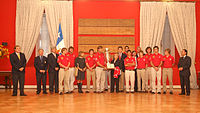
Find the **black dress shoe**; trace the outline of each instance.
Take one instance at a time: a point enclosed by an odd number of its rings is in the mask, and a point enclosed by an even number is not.
[[[161,94],[161,92],[159,92],[156,94]]]
[[[189,92],[188,94],[187,92],[186,96],[190,96]]]
[[[185,95],[185,93],[181,93],[178,95]]]
[[[63,94],[69,94],[71,92],[66,92]]]
[[[150,93],[155,94],[155,92],[152,92]]]
[[[25,94],[20,94],[20,96],[28,96]]]
[[[104,93],[104,91],[102,91],[99,93]]]
[[[12,96],[17,96],[17,94],[12,94]]]
[[[129,93],[127,90],[126,93]]]
[[[165,90],[163,93],[164,94],[166,94]]]
[[[98,93],[95,91],[93,91],[93,93]]]
[[[36,94],[40,94],[40,91],[36,91]]]
[[[89,93],[89,91],[87,91],[84,93]]]
[[[43,94],[49,94],[47,92],[43,92]]]
[[[171,90],[170,94],[172,95],[173,93]]]
[[[103,91],[108,91],[108,89],[106,89]]]
[[[131,93],[134,93],[134,91],[131,91]]]
[[[62,91],[61,93],[60,91],[59,95],[63,95]]]

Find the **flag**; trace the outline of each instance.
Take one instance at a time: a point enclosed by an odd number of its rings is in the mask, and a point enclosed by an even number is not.
[[[58,36],[56,45],[56,49],[60,52],[58,53],[61,54],[61,50],[64,46],[65,47],[63,36],[61,26],[61,24],[59,24]]]

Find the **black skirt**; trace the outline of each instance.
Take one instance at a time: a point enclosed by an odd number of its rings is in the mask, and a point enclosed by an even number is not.
[[[77,75],[76,80],[85,80],[85,72],[83,72],[79,70],[78,71],[78,77]]]

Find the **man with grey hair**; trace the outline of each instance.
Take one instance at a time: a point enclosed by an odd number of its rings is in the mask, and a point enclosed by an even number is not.
[[[46,90],[46,86],[47,72],[46,74],[47,70],[47,65],[48,67],[47,60],[47,59],[44,55],[43,57],[44,51],[43,49],[40,49],[38,50],[39,56],[35,57],[34,62],[34,66],[36,70],[36,75],[37,85],[37,89],[36,93],[39,94],[40,94],[41,90],[41,81],[42,79],[43,87],[43,94],[47,94]]]
[[[54,46],[55,47],[51,47],[51,52],[52,53],[48,54],[48,67],[49,81],[49,90],[51,94],[54,92],[53,90],[53,86],[55,82],[55,93],[58,93],[58,78],[59,64],[57,62],[58,56],[59,56],[56,52],[56,47]]]

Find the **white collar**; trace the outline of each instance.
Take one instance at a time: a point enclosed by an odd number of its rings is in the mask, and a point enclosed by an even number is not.
[[[14,52],[18,55],[19,54],[20,56],[20,53]]]

